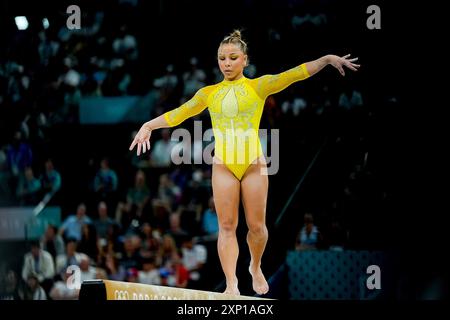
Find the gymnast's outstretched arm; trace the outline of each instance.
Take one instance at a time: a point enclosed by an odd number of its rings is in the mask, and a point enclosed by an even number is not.
[[[205,93],[209,89],[205,88],[201,89],[188,101],[183,104],[179,107],[165,113],[143,124],[134,139],[129,148],[130,152],[137,144],[137,155],[141,154],[141,148],[143,153],[150,149],[150,139],[152,131],[156,129],[172,127],[177,125],[189,118],[201,112],[207,107]]]
[[[338,69],[341,74],[345,76],[344,66],[356,72],[359,65],[354,63],[358,58],[349,59],[350,55],[348,55],[341,57],[334,55],[327,55],[318,59],[304,63],[281,73],[273,75],[267,75],[251,80],[250,83],[257,93],[262,99],[266,99],[269,95],[274,94],[283,90],[290,85],[298,81],[304,80],[317,73],[329,64]]]

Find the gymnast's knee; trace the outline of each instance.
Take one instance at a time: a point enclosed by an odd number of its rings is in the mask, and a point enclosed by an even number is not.
[[[264,222],[258,222],[256,223],[249,223],[248,226],[249,233],[252,235],[260,237],[262,236],[266,236],[267,234],[267,228]]]
[[[237,223],[233,221],[226,221],[219,224],[219,232],[224,236],[234,236],[236,235]]]

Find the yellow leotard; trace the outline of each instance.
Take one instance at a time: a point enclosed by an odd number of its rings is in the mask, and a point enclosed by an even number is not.
[[[163,114],[170,127],[176,126],[188,118],[200,113],[207,107],[210,113],[215,140],[215,156],[225,164],[237,179],[241,180],[250,164],[263,154],[262,148],[259,139],[258,131],[265,100],[269,95],[279,92],[291,84],[310,77],[304,63],[296,67],[276,75],[267,75],[254,79],[243,77],[234,81],[224,80],[220,83],[202,88],[188,101],[179,107]]]

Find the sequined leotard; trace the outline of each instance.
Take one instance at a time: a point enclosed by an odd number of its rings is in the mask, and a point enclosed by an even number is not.
[[[179,107],[163,114],[170,127],[175,126],[187,119],[201,112],[207,107],[210,113],[215,140],[215,156],[225,164],[237,179],[241,180],[250,164],[263,154],[258,134],[260,121],[263,110],[265,99],[270,95],[280,91],[297,81],[304,80],[310,76],[304,63],[296,67],[276,75],[267,75],[254,79],[249,79],[245,77],[232,81],[224,80],[220,83],[202,88],[188,101]]]

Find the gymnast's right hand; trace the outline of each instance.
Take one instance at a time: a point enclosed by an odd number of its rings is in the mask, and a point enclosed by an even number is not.
[[[137,144],[137,155],[139,156],[141,152],[141,147],[144,154],[147,150],[150,150],[150,139],[152,130],[149,128],[147,123],[144,123],[134,138],[134,139],[129,148],[130,152]]]

